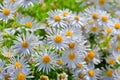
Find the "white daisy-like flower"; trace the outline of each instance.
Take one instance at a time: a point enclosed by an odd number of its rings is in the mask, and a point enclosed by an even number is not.
[[[101,73],[101,70],[99,69],[95,69],[95,67],[93,66],[90,67],[90,65],[88,69],[87,67],[87,74],[86,79],[89,80],[98,80],[99,77]]]
[[[111,26],[112,24],[111,18],[110,14],[105,11],[102,11],[100,15],[100,20],[99,18],[98,23],[102,28]]]
[[[101,11],[101,10],[96,8],[92,6],[92,7],[85,9],[85,12],[83,13],[88,23],[92,20],[94,20],[94,22],[97,22],[100,17]]]
[[[98,25],[98,23],[93,21],[93,23],[88,23],[86,26],[85,30],[87,34],[91,34],[91,33],[95,34],[99,34],[100,33],[102,28]]]
[[[113,68],[112,70],[109,66],[105,68],[107,68],[108,69],[103,69],[102,71],[103,75],[101,76],[103,79],[104,80],[114,80],[114,75],[113,77],[114,72]]]
[[[26,69],[26,71],[17,70],[14,72],[10,74],[10,76],[9,80],[25,80],[29,78],[30,78],[30,79],[34,77],[29,75],[31,74],[30,69]]]
[[[68,25],[64,30],[63,28],[61,32],[63,36],[64,34],[64,38],[65,36],[67,41],[68,39],[68,41],[72,39],[75,40],[81,37],[82,37],[81,31],[80,28],[75,27],[70,25]]]
[[[65,48],[66,44],[65,43],[65,38],[62,34],[61,31],[57,30],[59,31],[55,30],[53,30],[48,37],[47,41],[48,43],[49,45],[50,43],[50,46],[54,47],[58,50]]]
[[[12,57],[16,55],[14,54],[16,54],[14,49],[11,47],[12,48],[3,47],[2,50],[2,55],[7,58],[11,58]]]
[[[98,52],[97,50],[91,50],[89,51],[88,52],[85,56],[84,59],[89,65],[97,64],[101,62],[100,58],[101,56]]]
[[[5,68],[4,70],[5,61],[2,61],[0,58],[0,79],[3,79],[4,78]]]
[[[21,2],[21,6],[27,8],[29,7],[27,6],[34,6],[34,3],[39,3],[39,0],[22,0]]]
[[[27,72],[25,71],[29,70],[29,65],[26,63],[28,63],[27,59],[26,59],[22,57],[20,58],[21,57],[14,58],[16,57],[12,57],[10,60],[10,62],[11,63],[7,64],[7,69],[13,72],[10,73],[13,73],[17,71]]]
[[[79,69],[81,70],[76,70],[73,75],[73,80],[86,80],[86,75],[87,77],[86,73],[87,75],[87,70],[85,69],[83,70]]]
[[[105,59],[107,63],[111,66],[114,66],[116,63],[115,57],[111,55],[109,57],[108,55]]]
[[[120,32],[120,20],[118,18],[114,18],[113,20],[112,18],[113,23],[111,28],[113,29],[113,34],[115,34],[120,33],[119,30]]]
[[[17,6],[10,4],[3,3],[3,5],[0,5],[0,20],[2,20],[6,22],[7,23],[10,18],[14,18],[13,12],[14,14],[16,10],[16,8]]]
[[[27,26],[24,28],[26,31],[30,31],[33,32],[39,29],[44,29],[46,25],[40,22],[38,22],[31,17],[29,16],[24,16],[20,14],[18,14],[17,17],[17,22],[21,24],[22,25]]]
[[[79,61],[83,59],[82,54],[80,55],[81,54],[76,51],[72,51],[66,50],[68,51],[64,51],[66,52],[62,55],[63,65],[67,65],[67,67],[75,69],[77,64],[79,63]]]
[[[72,14],[72,13],[73,12],[68,9],[65,9],[61,10],[61,15],[63,16],[64,20],[68,21],[69,23],[69,20]]]
[[[16,41],[14,41],[14,43],[13,47],[19,54],[19,55],[23,56],[21,55],[31,55],[31,53],[35,50],[33,48],[36,46],[38,46],[40,42],[39,41],[37,35],[36,37],[33,33],[29,34],[27,31],[26,35],[22,34],[24,35],[20,35],[18,36]]]
[[[43,51],[38,53],[36,61],[37,62],[36,66],[38,66],[38,71],[44,70],[42,71],[48,73],[51,69],[55,70],[55,66],[57,66],[56,62],[57,60],[58,55],[53,52],[55,51],[51,52],[50,49],[48,52],[46,49],[44,50]]]
[[[79,27],[80,28],[86,24],[83,16],[79,13],[80,14],[75,14],[71,15],[70,22],[71,25],[75,27]]]
[[[110,3],[114,1],[112,0],[94,0],[94,5],[99,8],[105,10],[109,10],[111,7]]]
[[[63,27],[63,28],[67,26],[66,20],[65,22],[63,15],[62,17],[62,14],[59,14],[62,12],[59,10],[55,10],[53,11],[48,12],[49,17],[47,19],[48,24],[53,27],[59,27],[57,28]]]

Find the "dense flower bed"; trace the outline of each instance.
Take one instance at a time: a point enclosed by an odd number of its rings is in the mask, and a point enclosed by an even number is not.
[[[0,80],[120,80],[120,10],[120,0],[76,0],[76,2],[73,0],[74,5],[81,5],[76,7],[74,7],[78,9],[75,9],[72,7],[69,10],[69,7],[59,8],[55,7],[58,3],[60,5],[65,3],[64,0],[56,0],[55,4],[51,4],[52,7],[56,8],[45,13],[45,9],[46,5],[44,5],[51,1],[37,0],[2,0],[0,7],[0,41]],[[39,8],[36,7],[39,5],[41,5],[43,13],[39,13]],[[34,11],[29,11],[29,9]],[[42,18],[43,19],[39,19],[39,17]],[[64,4],[69,5],[67,3]],[[47,15],[48,16],[42,16]]]

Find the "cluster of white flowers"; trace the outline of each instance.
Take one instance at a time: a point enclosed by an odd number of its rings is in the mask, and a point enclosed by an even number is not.
[[[23,7],[27,8],[29,5],[33,6],[33,3],[37,3],[40,1],[34,0],[4,0],[2,5],[1,3],[0,8],[0,20],[2,20],[6,22],[6,24],[9,24],[9,19],[13,18],[20,25],[16,28],[17,27],[5,28],[4,31],[0,31],[0,42],[1,50],[0,54],[6,58],[6,60],[4,60],[0,59],[0,79],[11,80],[25,80],[29,78],[34,78],[32,71],[31,65],[34,65],[34,68],[37,67],[37,71],[43,73],[43,75],[40,75],[40,80],[49,80],[48,76],[45,76],[44,73],[49,74],[50,71],[53,70],[57,72],[57,70],[63,70],[63,73],[59,74],[58,75],[57,79],[60,80],[68,80],[69,75],[67,75],[68,72],[73,75],[73,79],[71,80],[120,80],[120,19],[118,14],[119,12],[120,6],[120,0],[111,1],[107,0],[90,0],[90,2],[94,2],[94,4],[86,9],[82,12],[78,13],[73,12],[68,9],[59,10],[59,9],[48,12],[47,24],[42,23],[35,20],[32,17],[28,16],[24,16],[24,15],[20,13],[16,14],[17,10],[19,7]],[[8,47],[2,44],[4,44],[4,34],[6,33],[15,37],[12,44]],[[46,32],[46,38],[42,40],[40,35],[36,35],[35,33],[41,29],[44,29]],[[117,11],[117,12],[113,14],[109,12],[109,10]],[[110,5],[113,1],[116,5]],[[11,38],[7,37],[8,41]],[[115,6],[115,10],[112,7]]]

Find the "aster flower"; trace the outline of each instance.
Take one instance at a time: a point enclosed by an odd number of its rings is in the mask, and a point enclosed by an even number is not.
[[[76,51],[67,51],[69,50],[65,51],[66,52],[62,55],[63,65],[67,65],[67,67],[75,69],[73,68],[76,68],[76,66],[79,62],[79,61],[83,59],[82,54],[80,55],[81,54]]]
[[[101,70],[93,68],[95,67],[93,66],[90,67],[86,69],[89,69],[87,70],[87,74],[86,79],[89,80],[98,80],[99,77],[101,73]]]
[[[59,27],[57,28],[63,27],[63,28],[67,26],[66,21],[62,20],[65,18],[60,14],[62,12],[59,10],[54,10],[56,11],[52,11],[48,12],[49,17],[47,19],[48,24],[53,27]]]
[[[111,55],[109,57],[108,55],[105,59],[107,63],[111,66],[114,66],[116,62],[115,57]]]
[[[11,59],[10,57],[10,62],[11,63],[7,64],[7,69],[13,72],[10,73],[13,73],[17,71],[27,72],[25,71],[29,70],[29,65],[26,63],[28,63],[27,59],[26,59],[22,57],[20,58],[21,57],[14,58],[16,57],[12,57]]]
[[[93,51],[92,50],[88,51],[89,52],[85,55],[84,59],[88,64],[89,65],[97,64],[101,62],[100,57],[102,56],[96,51],[98,50]]]
[[[62,15],[64,20],[69,22],[69,20],[72,14],[72,13],[73,12],[68,9],[64,9],[62,10],[61,11],[61,15]]]
[[[2,20],[6,22],[7,23],[10,18],[14,18],[14,15],[12,14],[14,14],[16,10],[16,6],[15,5],[3,3],[3,5],[0,5],[0,20]]]
[[[74,79],[75,80],[86,80],[86,75],[87,77],[86,73],[87,75],[87,70],[85,69],[83,70],[76,70],[73,75]]]
[[[23,16],[22,14],[18,14],[17,17],[17,22],[21,24],[22,25],[27,26],[24,28],[26,31],[30,31],[33,32],[39,29],[44,29],[45,28],[45,24],[44,24],[40,22],[38,22],[31,17],[29,16]]]
[[[62,34],[61,31],[57,30],[59,31],[53,29],[53,30],[48,37],[47,41],[49,45],[50,43],[51,45],[49,46],[55,47],[57,50],[64,49],[66,45],[65,42],[65,38]]]
[[[38,71],[44,70],[42,71],[45,72],[48,74],[48,73],[51,69],[55,70],[55,66],[57,66],[56,62],[57,60],[57,54],[54,54],[56,53],[49,51],[51,50],[47,51],[46,49],[44,50],[43,48],[43,51],[38,53],[36,61],[37,62],[36,66],[38,66]]]
[[[100,15],[100,20],[99,18],[98,23],[101,27],[105,28],[103,27],[108,27],[112,25],[111,17],[110,14],[109,14],[105,11],[103,11]]]
[[[10,76],[9,80],[17,80],[15,79],[20,80],[25,80],[29,78],[30,78],[30,79],[34,77],[29,75],[31,74],[31,73],[29,69],[25,69],[27,70],[25,72],[21,71],[18,70],[13,73],[10,74]]]
[[[84,18],[80,13],[78,14],[73,14],[70,19],[70,24],[75,27],[79,27],[80,28],[86,24],[84,20]]]
[[[102,76],[103,80],[114,80],[113,73],[114,75],[114,70],[112,69],[108,66],[106,70],[104,68],[102,71],[103,75]]]
[[[5,57],[10,58],[14,56],[16,55],[14,54],[16,54],[14,49],[11,47],[12,48],[3,47],[2,50],[2,55]]]
[[[32,48],[39,45],[38,37],[36,37],[33,33],[29,34],[27,31],[26,35],[22,34],[24,35],[20,35],[18,36],[16,41],[14,41],[14,46],[13,47],[19,54],[19,55],[23,56],[21,55],[31,55],[31,53],[35,50]]]

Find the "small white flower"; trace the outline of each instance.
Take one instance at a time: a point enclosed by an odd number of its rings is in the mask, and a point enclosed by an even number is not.
[[[79,52],[78,54],[78,52],[73,50],[74,51],[67,51],[69,50],[65,51],[66,52],[62,55],[63,65],[67,65],[67,67],[75,69],[73,68],[76,68],[77,63],[78,64],[80,60],[83,60],[82,53],[81,56]]]
[[[40,42],[38,41],[38,37],[36,36],[32,33],[30,35],[27,31],[26,35],[22,34],[24,35],[20,35],[18,36],[16,41],[14,41],[14,46],[13,47],[19,54],[19,55],[23,56],[21,55],[31,55],[32,51],[33,53],[34,51],[33,47],[38,46]]]
[[[38,67],[38,71],[44,70],[42,71],[45,72],[48,74],[48,73],[51,69],[55,70],[55,66],[58,64],[56,64],[57,58],[57,54],[54,54],[56,53],[49,51],[51,50],[47,51],[46,49],[44,50],[43,51],[38,53],[36,61],[37,61],[36,67],[37,65]]]
[[[48,24],[53,27],[59,27],[57,28],[63,27],[63,28],[67,26],[66,21],[64,21],[64,17],[60,14],[62,12],[59,10],[54,10],[56,11],[51,11],[48,13],[49,17],[47,19]]]
[[[11,4],[7,4],[3,3],[3,5],[0,5],[0,20],[2,20],[6,22],[7,23],[10,18],[14,18],[13,12],[14,14],[16,10],[16,8],[17,6]]]

